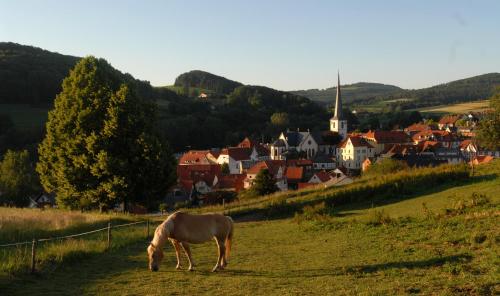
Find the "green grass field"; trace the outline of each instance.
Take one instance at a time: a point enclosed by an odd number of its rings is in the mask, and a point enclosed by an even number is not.
[[[147,240],[143,239],[123,245],[110,252],[91,254],[77,261],[68,263],[36,276],[22,275],[0,278],[0,291],[7,295],[198,295],[389,295],[399,294],[446,295],[493,295],[500,292],[499,253],[500,232],[498,228],[500,213],[500,162],[478,167],[475,177],[464,182],[451,180],[433,188],[424,187],[413,195],[380,197],[370,202],[361,202],[334,207],[333,211],[313,219],[301,219],[293,218],[237,223],[234,247],[228,268],[224,272],[210,273],[216,259],[216,248],[213,242],[192,246],[197,268],[195,272],[175,271],[175,256],[171,247],[167,246],[165,257],[159,272],[153,273],[148,270],[146,252]],[[375,214],[383,211],[387,217],[380,225]]]

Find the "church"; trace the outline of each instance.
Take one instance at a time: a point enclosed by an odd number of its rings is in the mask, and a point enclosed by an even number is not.
[[[330,158],[335,159],[337,152],[336,148],[340,141],[346,139],[347,135],[347,121],[342,115],[342,103],[340,82],[340,78],[338,73],[337,90],[336,95],[334,116],[330,120],[330,130],[321,132],[299,131],[301,130],[293,131],[289,130],[281,133],[276,141],[269,146],[271,159],[276,160],[284,160],[293,157],[307,158],[313,160],[316,158],[320,159]]]

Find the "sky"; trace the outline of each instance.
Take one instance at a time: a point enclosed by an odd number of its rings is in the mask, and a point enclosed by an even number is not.
[[[253,0],[203,1],[181,0],[177,1],[131,0],[67,0],[0,0],[0,41],[9,41],[70,55],[81,56],[93,55],[107,59],[113,66],[142,80],[147,80],[156,86],[171,85],[179,74],[192,70],[203,70],[247,84],[267,86],[282,90],[292,90],[330,87],[336,84],[336,76],[339,69],[342,84],[364,81],[391,84],[406,88],[421,88],[481,74],[500,71],[500,1],[423,0],[415,1],[337,1]]]

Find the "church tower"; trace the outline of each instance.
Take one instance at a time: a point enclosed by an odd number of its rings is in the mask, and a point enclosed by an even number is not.
[[[340,136],[344,139],[347,137],[347,121],[342,115],[342,103],[341,98],[340,81],[339,72],[338,75],[338,80],[336,96],[334,116],[330,119],[330,131],[337,132],[338,132]]]

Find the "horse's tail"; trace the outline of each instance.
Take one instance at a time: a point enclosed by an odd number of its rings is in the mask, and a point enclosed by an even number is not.
[[[229,257],[231,248],[232,240],[234,232],[234,223],[231,217],[226,217],[228,218],[230,223],[229,224],[230,226],[228,234],[226,237],[225,242],[225,255],[226,261]]]

